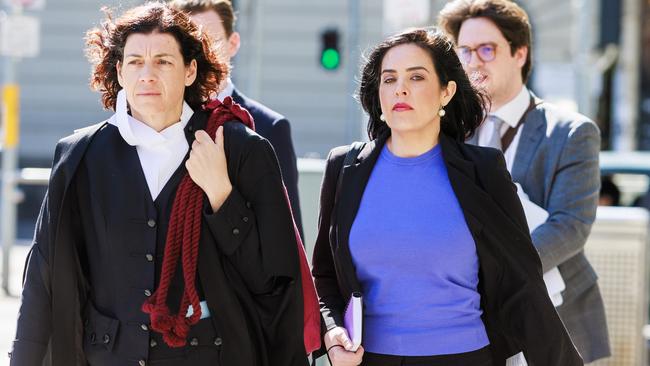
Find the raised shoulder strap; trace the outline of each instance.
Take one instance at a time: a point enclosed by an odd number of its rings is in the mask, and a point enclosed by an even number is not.
[[[366,144],[366,142],[362,142],[356,141],[351,144],[351,148],[350,149],[346,154],[343,165],[349,165],[353,163],[356,159],[361,151],[362,151]]]

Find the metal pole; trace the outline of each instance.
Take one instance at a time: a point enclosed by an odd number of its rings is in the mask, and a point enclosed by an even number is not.
[[[3,112],[3,124],[4,129],[2,157],[2,187],[0,229],[0,240],[2,244],[2,288],[6,295],[10,295],[9,283],[10,261],[10,253],[16,237],[16,218],[17,210],[15,197],[16,183],[18,132],[18,109],[18,87],[15,82],[16,78],[16,61],[14,57],[8,57],[5,61],[4,76],[3,99],[4,105]],[[22,9],[19,5],[14,5],[12,14],[20,14]]]
[[[622,0],[621,43],[620,56],[615,76],[614,89],[613,120],[614,124],[612,134],[613,150],[622,151],[631,151],[637,149],[636,131],[639,118],[640,78],[641,26],[642,2],[637,0]]]
[[[345,145],[360,138],[360,125],[361,119],[359,105],[353,97],[357,88],[356,79],[356,74],[358,67],[360,56],[359,48],[360,46],[359,36],[360,6],[360,0],[348,0],[348,35],[347,54],[348,56],[346,68],[347,72],[347,86],[348,94],[346,130],[345,137],[346,138]]]
[[[575,82],[575,90],[574,97],[577,103],[578,110],[589,117],[594,118],[595,111],[593,107],[591,78],[593,74],[593,66],[590,61],[591,51],[594,43],[592,26],[594,17],[593,16],[594,5],[592,0],[572,0],[573,15],[575,21],[573,31],[573,49],[575,50],[573,64],[576,77]]]

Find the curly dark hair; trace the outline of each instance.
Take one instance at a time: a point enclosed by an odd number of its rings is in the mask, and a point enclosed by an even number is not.
[[[121,88],[118,82],[116,65],[123,60],[125,43],[129,35],[136,33],[149,34],[155,32],[170,34],[177,40],[185,65],[188,66],[192,60],[196,60],[197,66],[197,75],[196,80],[192,85],[185,87],[184,100],[194,109],[200,107],[212,94],[216,92],[219,84],[228,75],[228,66],[219,59],[217,54],[211,47],[212,41],[207,34],[200,31],[184,12],[172,8],[162,2],[151,2],[126,11],[122,16],[114,20],[110,8],[101,8],[107,17],[100,26],[87,31],[85,39],[86,45],[86,55],[92,66],[90,81],[90,87],[102,93],[101,100],[105,109],[115,109],[117,94]]]
[[[447,135],[459,141],[463,141],[472,136],[482,121],[489,106],[489,98],[483,93],[478,91],[470,82],[455,51],[453,44],[446,34],[434,27],[407,30],[390,37],[372,49],[369,53],[362,68],[362,72],[358,98],[363,108],[369,116],[367,128],[368,135],[371,140],[377,138],[390,128],[380,120],[381,110],[379,95],[379,89],[382,61],[387,52],[393,47],[404,44],[413,44],[425,50],[430,56],[441,85],[446,86],[449,81],[455,81],[457,85],[456,93],[445,108],[446,114],[441,119],[441,131]]]

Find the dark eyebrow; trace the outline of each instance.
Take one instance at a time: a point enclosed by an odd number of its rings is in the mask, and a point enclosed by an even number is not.
[[[422,66],[415,66],[413,67],[407,68],[406,71],[411,72],[409,71],[423,70],[429,73],[429,70]],[[385,73],[396,73],[396,70],[390,69],[384,69],[383,71],[382,69],[382,74]]]
[[[423,70],[427,72],[428,74],[429,70],[428,69],[422,66],[414,66],[416,67],[411,67],[406,70],[408,71]]]
[[[476,49],[480,47],[486,46],[497,47],[498,45],[497,43],[493,42],[482,42],[484,43],[480,43],[473,48],[468,45],[459,45],[455,48],[463,48]],[[508,43],[510,43],[509,41]]]
[[[157,54],[153,56],[156,58],[161,57],[173,57],[173,55],[172,54],[162,53],[161,54]],[[125,55],[125,59],[127,57],[136,57],[141,58],[144,56],[137,54],[129,54]]]

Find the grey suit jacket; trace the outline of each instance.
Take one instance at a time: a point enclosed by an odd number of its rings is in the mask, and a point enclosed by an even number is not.
[[[600,185],[600,176],[598,159],[600,146],[600,134],[597,125],[583,115],[564,111],[551,104],[539,100],[535,108],[528,113],[524,121],[511,172],[512,180],[519,183],[532,202],[544,208],[549,214],[547,221],[535,229],[531,234],[533,242],[540,256],[544,273],[557,265],[566,284],[566,289],[562,294],[564,303],[557,309],[574,342],[586,363],[610,355],[609,342],[603,303],[597,284],[597,275],[585,256],[583,249],[596,215]],[[476,136],[468,142],[476,144]]]

